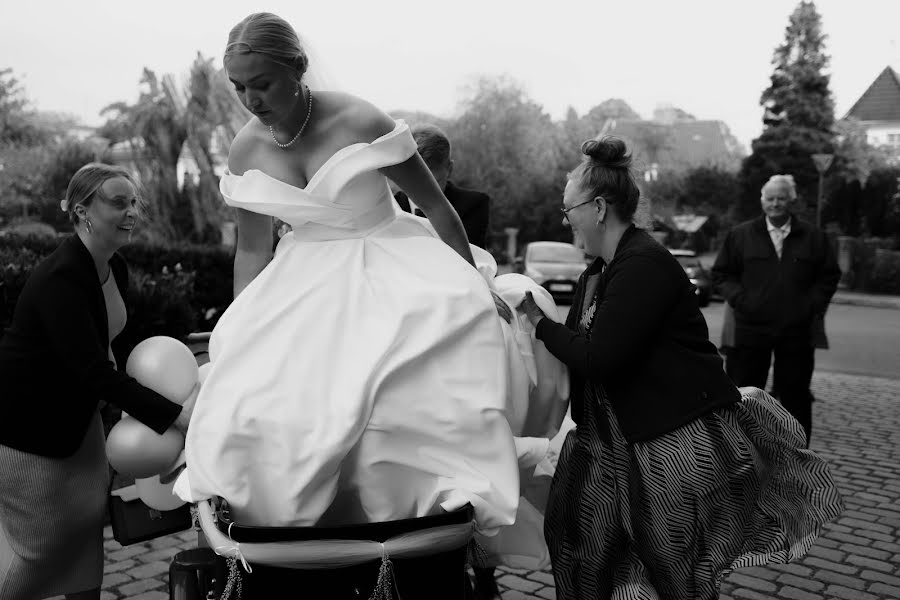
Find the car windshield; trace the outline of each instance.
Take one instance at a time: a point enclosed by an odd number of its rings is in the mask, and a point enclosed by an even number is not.
[[[582,252],[573,246],[533,246],[529,248],[527,255],[529,261],[536,262],[575,263],[584,263],[584,256]]]

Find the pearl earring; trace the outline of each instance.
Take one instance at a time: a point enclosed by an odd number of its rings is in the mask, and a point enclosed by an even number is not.
[[[86,218],[85,221],[86,228],[89,234],[93,232],[92,224],[89,219]]]
[[[295,97],[298,97],[300,93],[300,86],[298,85],[296,90],[294,94]]]

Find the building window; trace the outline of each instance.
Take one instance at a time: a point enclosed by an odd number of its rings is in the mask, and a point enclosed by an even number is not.
[[[893,152],[895,156],[900,156],[900,133],[888,133],[886,136],[886,144]]]

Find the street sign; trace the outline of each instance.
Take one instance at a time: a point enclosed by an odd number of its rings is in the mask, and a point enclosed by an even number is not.
[[[832,164],[834,156],[833,154],[813,154],[812,157],[818,172],[822,174],[826,172]]]

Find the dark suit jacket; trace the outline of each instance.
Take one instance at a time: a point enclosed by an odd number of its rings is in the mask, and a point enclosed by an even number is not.
[[[599,258],[581,277],[566,325],[544,318],[538,323],[536,334],[550,352],[568,366],[572,381],[570,398],[572,417],[577,423],[581,418],[584,386],[587,382],[603,386],[625,437],[630,442],[643,441],[671,431],[715,409],[739,401],[740,394],[726,374],[716,346],[708,340],[708,330],[693,287],[676,259],[647,233],[632,226],[623,236],[610,263],[600,276],[595,293],[597,303],[589,337],[579,334],[578,328],[588,277],[601,271],[603,261]]]
[[[68,457],[78,449],[101,399],[111,402],[160,433],[170,427],[182,408],[116,369],[109,359],[108,317],[100,281],[91,255],[77,235],[71,235],[36,268],[27,281],[18,299],[10,328],[0,342],[0,444],[35,454],[53,457]],[[128,270],[124,259],[117,253],[109,263],[123,298],[127,301]]]
[[[784,241],[781,260],[777,255],[767,229],[766,218],[762,216],[741,224],[730,231],[718,255],[712,270],[714,282],[734,310],[735,326],[735,345],[765,347],[773,345],[777,339],[794,339],[798,344],[813,345],[816,319],[824,314],[837,287],[841,272],[830,244],[824,233],[813,226],[792,216],[790,233]]]
[[[481,248],[486,248],[489,221],[490,197],[484,193],[459,187],[449,180],[443,192],[459,216],[463,224],[470,243]],[[410,212],[409,200],[405,193],[400,191],[394,197],[405,212]],[[418,209],[416,215],[424,216]]]

